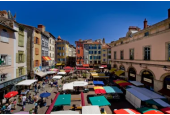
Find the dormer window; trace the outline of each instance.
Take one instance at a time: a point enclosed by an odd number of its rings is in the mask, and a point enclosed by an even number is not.
[[[145,32],[144,36],[149,36],[149,32]]]

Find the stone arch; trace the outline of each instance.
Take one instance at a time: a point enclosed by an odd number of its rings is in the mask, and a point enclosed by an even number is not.
[[[130,65],[127,69],[127,72],[129,72],[129,69],[132,68],[135,70],[135,71],[137,75],[137,71],[135,67],[131,66]]]
[[[123,66],[126,72],[126,69],[124,65],[122,64],[121,64],[118,69],[120,69],[121,66]]]
[[[140,76],[142,77],[143,70],[144,71],[148,71],[152,73],[154,80],[155,78],[155,74],[149,69],[142,69],[140,72]]]
[[[164,73],[160,78],[161,79],[159,80],[163,82],[166,76],[170,75],[170,72],[166,72],[168,73]]]

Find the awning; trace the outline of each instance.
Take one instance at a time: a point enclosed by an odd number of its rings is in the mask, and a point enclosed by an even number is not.
[[[35,74],[41,77],[43,77],[47,75],[47,73],[40,71],[36,73]]]
[[[66,64],[60,63],[55,64],[58,66],[64,65]]]
[[[58,111],[52,112],[49,114],[79,114],[79,112],[77,111],[66,110],[64,111]]]
[[[66,72],[59,72],[56,74],[61,75],[66,75]]]
[[[42,56],[42,58],[46,61],[48,61],[52,59],[48,56]]]
[[[93,81],[93,84],[96,85],[104,85],[103,81]]]
[[[125,87],[129,85],[133,85],[130,83],[127,82],[123,83],[119,83],[118,85],[121,87]]]
[[[137,108],[138,111],[144,114],[165,114],[160,111],[156,109],[145,107],[141,108]]]
[[[104,79],[109,78],[109,76],[93,76],[93,78],[94,78],[101,79],[99,78]]]
[[[88,85],[88,82],[82,81],[74,81],[73,84],[74,87],[79,86],[79,87],[83,87]]]
[[[37,80],[26,80],[22,81],[15,85],[19,85],[28,86],[34,83],[35,82],[37,82]]]
[[[81,67],[77,68],[77,70],[86,70],[86,68],[79,68]]]
[[[62,94],[64,95],[59,95],[54,105],[54,106],[58,106],[69,105],[71,104],[71,94]]]
[[[121,70],[119,70],[114,73],[118,76],[119,76],[125,72]]]
[[[69,70],[74,69],[72,67],[68,66],[66,66],[65,68],[64,66],[64,70]]]
[[[60,72],[65,72],[65,70],[60,70]]]
[[[96,94],[106,94],[106,93],[105,89],[101,86],[94,86],[94,90]]]
[[[83,64],[83,67],[89,67],[89,64]]]
[[[114,113],[117,114],[141,114],[141,113],[133,109],[117,109],[119,110],[114,110]]]
[[[103,86],[104,90],[105,88],[106,93],[124,93],[120,90],[122,89],[117,88],[119,87],[113,86]]]
[[[53,79],[61,79],[63,77],[61,76],[54,76]]]
[[[109,105],[110,106],[111,105],[108,101],[104,96],[97,96],[93,97],[89,97],[89,99],[92,105],[105,106]]]
[[[167,108],[160,109],[161,111],[167,114],[170,114],[170,107],[165,107]]]
[[[136,86],[141,86],[145,84],[140,83],[142,82],[134,81],[130,81],[130,83],[134,84]]]
[[[57,72],[55,71],[47,71],[44,73],[49,74],[55,74]]]
[[[101,114],[99,106],[83,106],[82,109],[82,114]]]
[[[63,91],[66,90],[73,90],[73,82],[69,83],[67,83],[63,85]]]
[[[129,83],[127,81],[123,80],[119,80],[117,81],[113,81],[117,84],[124,83]]]
[[[107,68],[107,65],[101,65],[101,67]]]
[[[105,73],[91,73],[92,76],[105,76]]]
[[[116,68],[112,68],[112,69],[108,71],[111,73],[117,70]]]

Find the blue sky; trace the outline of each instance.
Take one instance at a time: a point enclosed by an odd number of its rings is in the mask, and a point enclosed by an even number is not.
[[[104,2],[100,1],[76,1],[70,2],[63,1],[43,2],[30,2],[32,1],[26,2],[27,1],[21,2],[4,2],[0,1],[0,10],[10,10],[12,14],[17,14],[17,18],[16,18],[18,22],[37,27],[38,24],[43,24],[46,28],[46,30],[52,33],[56,38],[59,34],[62,39],[68,40],[71,44],[75,45],[75,41],[81,39],[93,39],[93,40],[101,38],[105,38],[107,43],[118,39],[125,36],[129,26],[137,26],[143,29],[143,22],[145,18],[148,20],[148,25],[154,24],[165,19],[167,19],[168,15],[168,11],[170,2],[169,1],[163,2],[151,2],[147,1],[147,2],[142,1],[142,2],[137,1],[137,2],[111,1]]]

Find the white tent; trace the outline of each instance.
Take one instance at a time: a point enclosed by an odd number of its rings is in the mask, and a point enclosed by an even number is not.
[[[66,72],[59,72],[56,74],[61,75],[66,75]]]
[[[145,84],[140,83],[142,82],[134,81],[130,81],[130,83],[134,84],[136,86],[141,86]]]
[[[56,76],[54,76],[53,79],[61,79],[63,77],[58,75]]]
[[[84,81],[74,81],[73,84],[74,87],[79,86],[81,87],[89,85],[88,84],[88,83]]]
[[[100,67],[98,68],[103,69],[105,67]]]
[[[67,111],[59,111],[51,112],[51,114],[79,114],[79,112],[77,111],[65,110]]]
[[[99,106],[82,106],[82,114],[101,114]]]
[[[170,105],[164,101],[160,99],[153,99],[153,100],[161,105],[161,106],[166,107],[170,107]]]
[[[28,86],[32,84],[38,80],[25,80],[23,81],[22,81],[15,85],[19,85]]]
[[[67,83],[63,85],[63,90],[73,90],[73,82],[69,83]]]
[[[35,74],[41,77],[43,77],[47,75],[48,74],[41,71],[40,71],[36,73]]]
[[[46,71],[46,74],[55,74],[57,72],[55,71]]]

